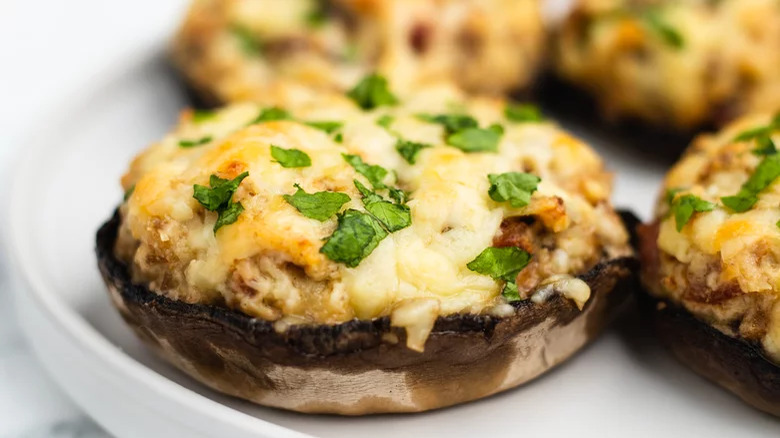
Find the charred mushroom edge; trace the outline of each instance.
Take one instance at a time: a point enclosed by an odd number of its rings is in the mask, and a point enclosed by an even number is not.
[[[449,406],[485,397],[525,383],[567,359],[596,337],[626,304],[636,284],[637,259],[628,257],[604,261],[579,277],[591,287],[591,297],[581,311],[570,301],[557,294],[543,303],[535,304],[529,300],[514,304],[515,315],[503,318],[487,315],[464,314],[439,317],[426,343],[424,353],[406,348],[404,329],[390,326],[389,317],[372,320],[354,320],[336,325],[296,325],[276,332],[273,322],[257,319],[227,308],[175,301],[132,282],[126,265],[115,257],[113,251],[120,221],[120,215],[116,212],[97,232],[97,254],[100,270],[114,303],[121,315],[142,340],[168,361],[197,380],[219,391],[264,405],[302,412],[353,415],[399,412],[417,412]]]

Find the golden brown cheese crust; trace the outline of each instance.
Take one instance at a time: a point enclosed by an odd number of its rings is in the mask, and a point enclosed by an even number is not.
[[[500,283],[465,266],[489,246],[518,246],[533,253],[532,263],[517,277],[521,297],[548,284],[582,306],[590,294],[573,276],[589,271],[597,262],[630,254],[625,230],[609,203],[611,178],[592,149],[548,122],[518,123],[505,119],[503,100],[469,99],[451,86],[427,87],[400,105],[365,112],[340,94],[302,95],[299,89],[277,91],[268,105],[245,103],[227,107],[206,121],[195,121],[191,112],[186,110],[174,131],[139,155],[122,181],[125,188],[136,187],[123,207],[116,255],[130,263],[135,280],[166,296],[192,303],[223,304],[253,316],[285,324],[305,322],[332,324],[356,318],[367,319],[390,315],[395,326],[416,326],[421,342],[438,315],[507,311]],[[342,158],[342,153],[357,154],[367,163],[381,165],[397,176],[397,185],[410,193],[411,226],[388,235],[355,269],[332,261],[319,250],[337,226],[335,215],[323,223],[303,216],[283,199],[298,183],[309,193],[327,190],[345,193],[352,199],[345,207],[363,210],[353,179],[371,185]],[[496,153],[467,153],[446,144],[443,126],[420,119],[419,114],[437,114],[462,111],[478,119],[481,127],[497,122],[505,128]],[[247,170],[249,174],[233,197],[245,207],[237,222],[212,233],[217,214],[206,211],[193,197],[193,184],[206,184],[211,173],[229,179]],[[517,208],[489,199],[487,174],[526,170],[542,178],[528,206]],[[302,150],[311,157],[311,167],[284,168],[270,158],[270,145]],[[261,110],[271,104],[286,108],[298,121],[282,120],[246,126]],[[395,149],[397,137],[431,145],[419,152],[415,165],[408,164]],[[341,121],[341,141],[299,121]],[[206,145],[180,148],[179,140],[212,137]],[[395,119],[388,128],[377,125],[378,118],[389,115]],[[518,229],[518,217],[527,224]]]
[[[655,294],[681,305],[696,316],[727,334],[762,343],[766,350],[776,361],[780,360],[780,180],[776,180],[758,195],[758,201],[748,212],[736,212],[724,206],[720,198],[737,194],[745,181],[754,173],[762,158],[754,153],[756,141],[734,141],[744,131],[770,125],[772,117],[767,114],[744,117],[718,133],[699,137],[665,178],[664,191],[679,190],[677,197],[691,194],[716,205],[712,211],[696,213],[679,233],[668,200],[663,197],[658,203],[656,225],[645,231],[645,242],[657,242],[657,250],[647,247],[643,254],[645,278]],[[780,136],[776,131],[771,138],[780,145]]]
[[[389,78],[398,90],[406,90],[420,84],[443,79],[454,81],[470,91],[498,93],[528,86],[539,67],[544,39],[539,0],[335,0],[324,2],[309,0],[195,0],[172,46],[174,62],[197,91],[209,101],[217,103],[260,98],[277,83],[295,83],[308,87],[343,90],[353,86],[362,75],[377,70]],[[312,16],[323,17],[313,21]]]
[[[635,118],[678,129],[691,129],[703,124],[725,122],[750,111],[775,111],[780,105],[780,4],[774,0],[671,1],[607,0],[580,0],[573,14],[569,17],[556,39],[556,69],[562,77],[586,89],[594,95],[608,116]],[[679,36],[679,45],[674,41]]]

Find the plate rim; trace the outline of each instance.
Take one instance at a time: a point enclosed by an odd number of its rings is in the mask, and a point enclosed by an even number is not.
[[[105,337],[61,298],[55,289],[35,272],[34,253],[30,232],[25,219],[34,198],[27,195],[24,184],[34,179],[34,160],[55,146],[57,141],[49,141],[57,130],[56,126],[63,126],[72,114],[73,102],[84,103],[93,99],[110,84],[122,79],[123,74],[138,66],[139,60],[150,59],[159,49],[159,42],[121,51],[120,56],[109,57],[90,77],[99,78],[97,84],[80,80],[71,88],[48,100],[50,104],[36,125],[51,127],[45,130],[30,132],[30,127],[23,133],[19,148],[11,152],[6,166],[11,170],[6,178],[7,187],[0,199],[7,198],[9,215],[5,217],[2,235],[11,274],[15,279],[13,294],[26,294],[27,302],[31,303],[66,334],[74,346],[78,346],[114,377],[126,379],[125,387],[134,386],[186,409],[187,416],[195,414],[242,429],[249,433],[288,438],[313,438],[308,435],[234,409],[198,393],[154,371],[123,351]],[[69,392],[52,372],[37,348],[33,348],[34,353],[57,383],[59,387]],[[30,330],[25,324],[20,324],[28,340],[32,342]],[[83,404],[86,414],[92,415]],[[93,268],[97,271],[96,260]],[[17,297],[17,306],[21,300]]]

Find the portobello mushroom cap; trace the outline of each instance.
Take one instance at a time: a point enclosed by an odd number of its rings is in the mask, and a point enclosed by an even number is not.
[[[212,105],[262,98],[269,90],[280,83],[297,85],[320,90],[345,91],[362,76],[373,71],[381,73],[402,91],[431,81],[450,80],[471,92],[494,93],[523,90],[533,82],[541,66],[545,37],[540,0],[327,0],[202,0],[193,2],[172,44],[171,60],[201,104]]]
[[[780,416],[780,264],[780,209],[777,204],[780,156],[761,146],[778,142],[780,117],[767,114],[755,114],[740,119],[716,134],[699,136],[668,174],[664,185],[665,195],[659,200],[655,221],[638,227],[642,288],[639,304],[642,313],[661,341],[677,359],[697,373],[734,393],[747,403],[767,413]]]
[[[527,300],[514,303],[514,313],[509,317],[469,314],[458,314],[438,318],[422,352],[408,349],[404,329],[391,326],[389,317],[367,320],[354,320],[336,325],[293,325],[283,332],[276,331],[273,323],[222,307],[187,303],[170,299],[131,281],[127,266],[113,254],[120,218],[117,212],[97,233],[97,253],[100,271],[115,305],[124,319],[144,342],[163,358],[197,380],[218,391],[267,406],[302,412],[354,415],[427,411],[482,398],[517,386],[529,381],[564,361],[597,337],[625,304],[635,284],[636,260],[632,257],[604,260],[579,277],[590,286],[591,298],[582,310],[558,293],[539,305]]]
[[[566,359],[600,332],[625,300],[634,262],[627,227],[609,202],[611,178],[597,154],[584,143],[543,118],[535,108],[492,98],[470,97],[448,83],[425,87],[407,99],[396,99],[386,84],[374,84],[372,92],[359,95],[277,89],[262,102],[242,102],[211,112],[183,111],[177,127],[137,156],[122,179],[127,198],[98,236],[99,265],[117,307],[131,326],[167,360],[215,389],[263,404],[297,411],[348,414],[423,411],[475,399],[519,385]]]

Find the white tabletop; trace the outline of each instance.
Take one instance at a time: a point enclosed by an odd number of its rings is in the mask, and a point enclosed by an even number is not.
[[[159,2],[150,1],[116,2],[81,0],[60,1],[56,0],[27,1],[23,0],[0,0],[0,97],[0,203],[4,198],[9,176],[13,174],[13,157],[35,127],[36,117],[50,103],[76,84],[90,80],[90,73],[96,70],[105,54],[129,39],[148,39],[152,41],[164,41],[175,23],[159,21],[178,14],[151,12],[182,8],[182,0]],[[17,325],[3,250],[0,254],[0,438],[95,438],[108,436],[92,420],[69,400],[48,378],[32,353]],[[143,35],[137,32],[139,21],[151,31]]]

